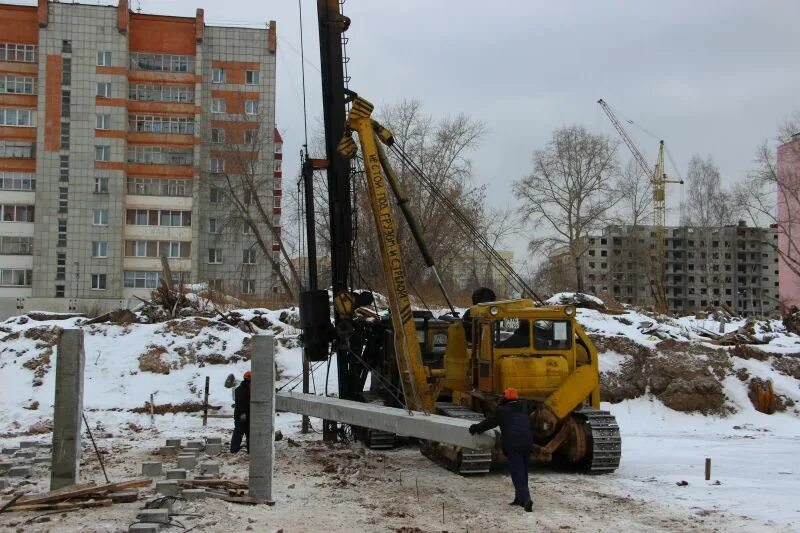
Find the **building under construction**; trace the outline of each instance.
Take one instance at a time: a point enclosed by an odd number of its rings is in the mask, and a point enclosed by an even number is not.
[[[741,315],[767,316],[778,313],[778,254],[776,249],[778,234],[776,229],[747,227],[743,221],[737,225],[714,228],[669,227],[664,230],[665,273],[664,288],[669,311],[675,313],[690,313],[724,305]],[[653,226],[609,225],[600,234],[586,238],[586,250],[582,257],[581,273],[585,290],[594,293],[608,293],[621,302],[644,306],[653,305],[652,265],[656,262]]]

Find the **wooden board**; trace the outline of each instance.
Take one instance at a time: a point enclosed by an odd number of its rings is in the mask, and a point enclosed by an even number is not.
[[[112,506],[112,499],[101,499],[101,500],[78,502],[68,502],[44,504],[15,505],[6,510],[8,512],[43,511],[62,511],[77,509],[81,509]]]
[[[74,485],[72,490],[59,490],[39,496],[29,496],[21,498],[17,502],[12,508],[16,510],[16,506],[29,505],[47,504],[75,498],[85,498],[95,495],[103,496],[111,492],[117,492],[129,489],[144,487],[148,487],[152,485],[152,478],[145,478],[130,481],[100,485],[92,484],[88,486],[82,485]]]

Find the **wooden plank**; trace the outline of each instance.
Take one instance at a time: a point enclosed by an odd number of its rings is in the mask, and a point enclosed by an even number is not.
[[[130,481],[100,485],[94,485],[69,491],[56,491],[40,496],[33,496],[21,498],[14,507],[22,505],[46,504],[74,498],[87,497],[90,495],[104,495],[110,492],[117,492],[128,489],[144,487],[148,487],[152,485],[152,478],[145,478]]]
[[[81,509],[112,506],[112,499],[103,499],[101,500],[78,502],[67,502],[43,504],[16,505],[6,510],[9,512],[44,511],[63,511],[77,509]]]
[[[246,489],[248,486],[247,481],[237,480],[213,479],[215,480],[178,480],[178,485],[183,486],[193,487],[197,486],[233,488],[237,488]]]

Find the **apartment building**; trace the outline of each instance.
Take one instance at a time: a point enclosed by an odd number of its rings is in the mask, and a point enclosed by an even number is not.
[[[134,296],[146,296],[162,276],[161,256],[166,256],[174,279],[190,282],[208,282],[231,290],[263,297],[277,290],[272,263],[263,253],[279,254],[282,142],[275,129],[275,22],[261,29],[206,26],[201,9],[192,17],[171,17],[130,12],[127,0],[120,0],[118,7],[39,1],[37,6],[0,5],[0,309],[0,316],[35,306],[63,310],[91,304],[107,308],[127,305]],[[256,247],[254,233],[266,244]]]
[[[774,228],[752,228],[741,222],[737,225],[715,228],[665,227],[665,274],[664,287],[670,311],[676,313],[690,313],[716,306],[725,305],[742,315],[768,316],[778,312],[779,305],[778,255],[776,249],[778,234]],[[605,228],[601,235],[591,236],[586,240],[586,251],[582,258],[582,272],[585,290],[595,293],[608,293],[621,302],[645,306],[653,304],[653,290],[651,286],[655,262],[653,242],[654,235],[652,226],[627,226],[613,225]]]

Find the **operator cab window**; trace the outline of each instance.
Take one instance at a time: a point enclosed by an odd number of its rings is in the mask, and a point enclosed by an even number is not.
[[[495,348],[504,348],[508,349],[515,348],[529,348],[531,344],[530,333],[530,321],[525,319],[507,318],[509,319],[499,320],[494,322],[494,334],[493,336]]]
[[[570,321],[548,320],[534,320],[534,348],[537,350],[567,350],[572,348],[572,335]]]

